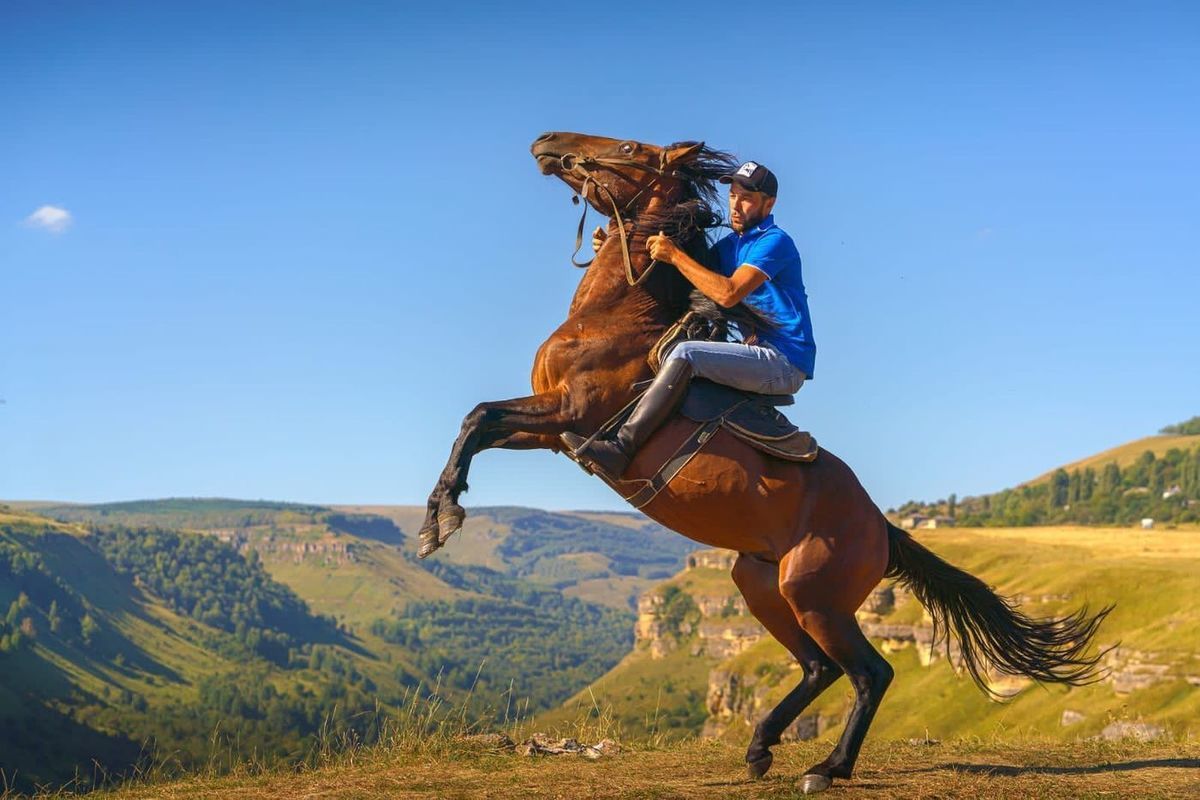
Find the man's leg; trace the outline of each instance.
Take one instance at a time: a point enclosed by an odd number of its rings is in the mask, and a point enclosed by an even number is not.
[[[671,350],[667,360],[684,359],[692,365],[695,376],[747,391],[768,394],[789,394],[797,392],[806,378],[803,372],[794,366],[781,354],[772,347],[731,342],[686,341],[679,344]]]
[[[701,377],[748,391],[771,393],[795,393],[805,381],[805,375],[773,348],[726,342],[685,341],[675,346],[670,352],[660,371],[627,420],[611,439],[597,439],[587,448],[579,449],[580,441],[568,441],[579,456],[614,479],[619,479],[638,450],[684,400],[691,377]]]
[[[692,365],[686,360],[669,358],[663,365],[651,385],[642,396],[628,418],[611,439],[598,439],[581,451],[578,442],[572,442],[570,437],[565,437],[579,456],[614,479],[619,479],[636,452],[671,415],[684,399],[693,371]]]

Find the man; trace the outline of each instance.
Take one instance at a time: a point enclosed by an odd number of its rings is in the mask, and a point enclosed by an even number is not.
[[[714,244],[720,272],[714,272],[695,261],[665,235],[651,236],[648,242],[651,258],[673,264],[699,291],[727,309],[743,302],[774,323],[770,329],[757,332],[757,343],[688,341],[675,345],[631,415],[611,439],[598,439],[576,454],[614,479],[620,478],[636,451],[682,402],[691,377],[700,377],[748,391],[769,394],[793,394],[814,374],[815,346],[798,252],[791,238],[776,226],[771,212],[777,199],[778,181],[770,169],[750,160],[718,180],[730,185],[729,210],[731,233]],[[593,247],[598,250],[606,235],[599,227],[593,235]]]

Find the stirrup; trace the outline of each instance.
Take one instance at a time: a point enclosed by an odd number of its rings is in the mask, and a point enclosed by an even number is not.
[[[580,449],[588,440],[587,438],[571,432],[564,432],[559,435],[560,439],[566,446],[565,454],[581,468],[587,475],[594,475],[596,474],[580,454]]]
[[[565,432],[560,434],[560,438],[570,449],[569,457],[573,460],[588,474],[606,479],[610,482],[619,482],[633,457],[626,455],[624,464],[616,475],[595,459],[589,456],[588,449],[593,445],[602,443],[611,445],[620,449],[615,441],[595,437],[585,438],[573,433]]]

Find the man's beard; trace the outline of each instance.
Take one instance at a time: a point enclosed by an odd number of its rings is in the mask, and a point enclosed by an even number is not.
[[[731,218],[730,226],[734,231],[740,235],[758,225],[765,217],[765,215],[754,217],[743,217],[740,223],[735,224]]]

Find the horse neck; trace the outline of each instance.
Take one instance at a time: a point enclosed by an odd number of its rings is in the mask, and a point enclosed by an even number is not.
[[[674,322],[682,312],[675,295],[686,296],[686,291],[680,292],[677,283],[686,282],[672,265],[660,263],[654,266],[655,273],[638,286],[631,286],[628,281],[618,226],[613,219],[608,226],[608,237],[580,282],[572,299],[569,316],[573,316],[600,308],[606,308],[665,328]],[[639,230],[637,226],[626,221],[628,251],[634,277],[642,276],[651,265],[646,240],[658,231]]]

